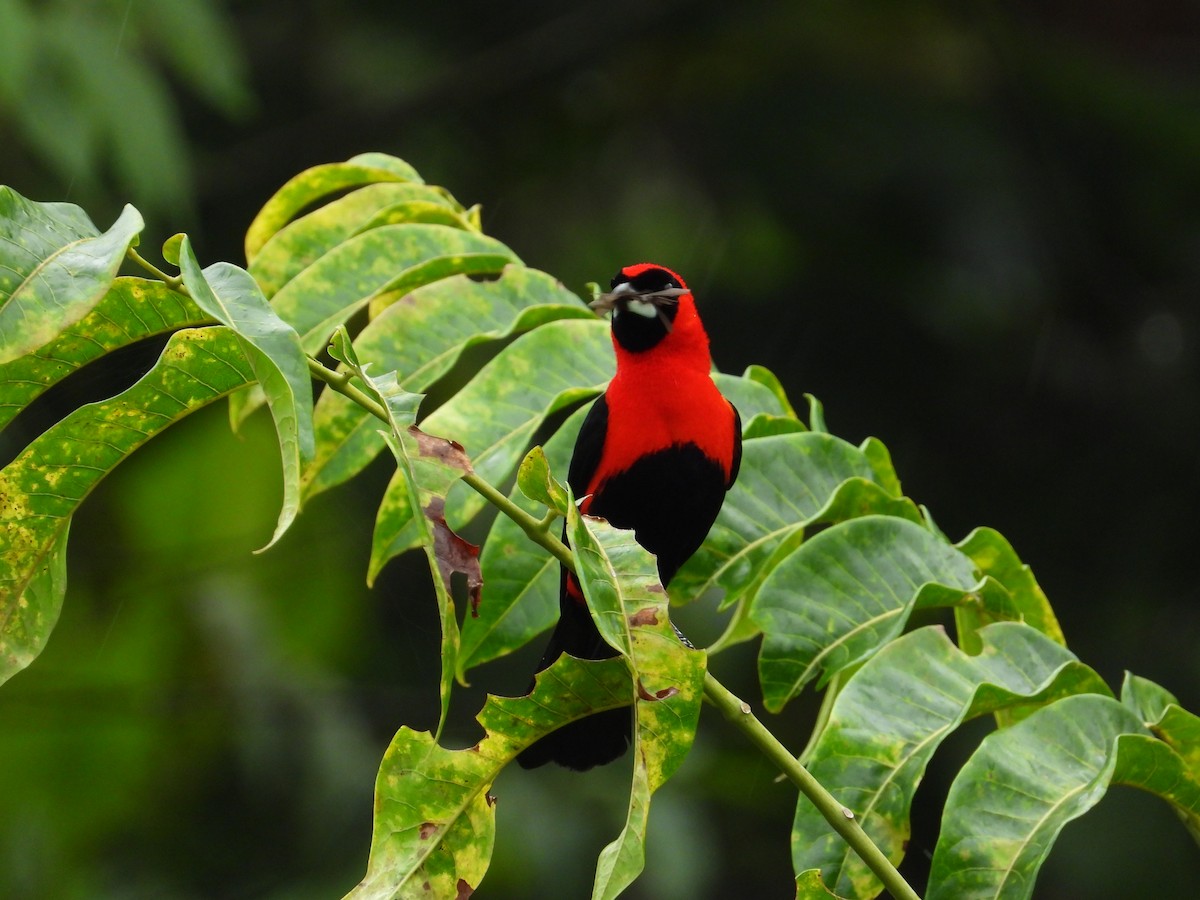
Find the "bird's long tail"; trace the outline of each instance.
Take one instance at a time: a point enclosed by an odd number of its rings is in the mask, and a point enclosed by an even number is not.
[[[620,707],[591,715],[571,722],[548,734],[524,750],[517,758],[522,768],[531,769],[551,761],[579,772],[611,762],[624,753],[631,739],[632,711],[629,707]],[[537,669],[538,673],[548,667],[564,652],[581,659],[608,659],[617,654],[601,637],[573,577],[564,572],[560,594],[560,617]]]

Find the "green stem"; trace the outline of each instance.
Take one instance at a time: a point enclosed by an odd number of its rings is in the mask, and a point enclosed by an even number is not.
[[[799,788],[837,832],[860,857],[897,900],[921,900],[916,893],[860,826],[852,811],[843,806],[820,784],[751,712],[749,705],[738,699],[710,673],[705,674],[705,697]],[[572,572],[576,569],[570,549],[549,531],[555,515],[540,519],[518,506],[488,482],[473,472],[468,472],[461,479],[513,521],[535,542],[547,550]],[[352,383],[350,374],[330,369],[309,356],[308,363],[311,374],[385,422],[389,421],[386,410]]]
[[[705,675],[705,697],[799,788],[832,827],[860,857],[882,883],[887,891],[898,900],[920,900],[919,896],[861,827],[853,812],[837,801],[798,761],[752,713],[749,705],[735,696],[709,673]]]
[[[152,275],[165,283],[170,289],[184,293],[187,293],[181,276],[171,276],[159,269],[139,254],[132,246],[127,251],[127,257]]]
[[[573,558],[568,547],[549,532],[549,522],[553,518],[541,519],[522,509],[489,483],[472,471],[462,475],[462,480],[517,524],[533,540],[545,548],[563,564],[573,569],[574,565]],[[311,356],[307,360],[310,374],[386,423],[390,423],[387,412],[379,403],[353,384],[349,372],[330,369]]]

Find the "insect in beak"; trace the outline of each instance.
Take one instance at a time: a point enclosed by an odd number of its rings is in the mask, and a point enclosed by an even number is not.
[[[662,323],[667,332],[671,331],[672,324],[665,311],[664,307],[677,303],[679,297],[689,292],[681,288],[666,288],[656,291],[638,292],[632,289],[626,284],[622,284],[614,291],[602,294],[588,304],[601,315],[620,306],[630,308],[634,302],[643,308],[652,309]],[[640,309],[634,309],[640,315],[652,315]]]

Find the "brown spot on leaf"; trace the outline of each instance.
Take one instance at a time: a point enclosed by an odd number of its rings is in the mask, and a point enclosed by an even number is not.
[[[437,833],[438,827],[436,823],[430,822],[424,822],[419,827],[419,836],[421,840],[426,840],[433,835]]]
[[[656,692],[652,693],[646,689],[646,688],[639,677],[637,684],[637,689],[639,698],[646,701],[655,702],[665,700],[679,693],[679,688],[672,686],[668,687]]]
[[[455,900],[466,900],[473,894],[474,890],[465,880],[460,878],[457,883],[457,891]]]
[[[445,498],[434,497],[422,511],[433,525],[434,533],[434,555],[443,581],[448,587],[452,576],[456,571],[466,576],[471,615],[477,618],[483,582],[479,558],[479,547],[458,536],[448,525],[444,516]]]
[[[658,618],[656,610],[652,608],[646,608],[629,617],[629,624],[632,626],[645,626],[658,624]]]
[[[414,425],[408,427],[408,432],[415,438],[420,455],[433,457],[445,464],[468,473],[473,471],[468,457],[462,445],[455,441],[433,435],[427,434]]]
[[[497,803],[497,798],[490,791],[485,793],[485,801],[489,807],[495,807]]]
[[[665,588],[661,584],[655,583],[647,586],[647,591],[651,593],[665,593]]]

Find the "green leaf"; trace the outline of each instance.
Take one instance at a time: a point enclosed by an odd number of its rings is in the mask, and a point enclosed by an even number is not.
[[[175,233],[162,244],[161,253],[165,261],[174,266],[178,267],[180,260],[180,248],[184,239],[186,238],[186,234],[182,233]]]
[[[764,366],[755,364],[748,367],[743,373],[743,377],[766,387],[777,398],[782,410],[781,415],[792,418],[796,418],[796,412],[787,397],[786,392],[777,376]]]
[[[269,199],[256,216],[248,230],[245,240],[246,259],[251,264],[269,238],[280,230],[302,210],[331,195],[344,190],[380,182],[422,182],[418,173],[401,160],[376,154],[352,158],[348,162],[325,164],[310,168],[290,179]]]
[[[796,878],[797,900],[827,900],[832,897],[836,900],[843,900],[825,886],[822,880],[820,870],[816,869],[810,869],[799,873]]]
[[[29,201],[7,188],[0,189],[0,269],[8,269],[0,283],[0,365],[37,350],[85,316],[108,291],[127,252],[145,224],[137,210],[127,205],[114,225],[102,235],[86,234],[82,212],[64,204],[40,204]]]
[[[760,415],[785,416],[785,406],[771,389],[759,382],[743,376],[735,376],[717,372],[713,374],[713,380],[721,392],[737,408],[743,424]]]
[[[613,375],[614,363],[607,323],[594,318],[553,321],[519,337],[479,371],[466,387],[422,422],[422,428],[457,440],[468,450],[477,473],[490,484],[503,484],[511,475],[540,424],[549,415],[600,391]],[[393,478],[381,503],[377,516],[368,578],[370,582],[389,559],[412,546],[405,530],[414,513],[401,479]],[[452,496],[450,506],[454,528],[466,523],[487,504],[480,496],[460,488]]]
[[[971,560],[915,523],[898,517],[873,515],[836,524],[807,541],[773,569],[755,597],[750,614],[765,636],[758,660],[766,708],[776,712],[810,680],[823,673],[823,679],[866,658],[901,632],[911,610],[918,605],[949,605],[960,600],[977,584]]]
[[[592,897],[596,900],[614,898],[636,879],[644,867],[646,828],[652,794],[678,769],[694,741],[706,667],[705,653],[685,647],[670,622],[666,594],[659,582],[655,558],[635,541],[632,531],[613,528],[606,521],[580,515],[573,500],[568,505],[567,525],[579,580],[601,635],[629,662],[634,684],[631,698],[636,714],[633,781],[627,822],[618,838],[603,849],[598,862]]]
[[[235,333],[222,327],[182,330],[172,336],[155,366],[131,388],[108,400],[79,408],[41,435],[0,473],[0,610],[0,635],[5,645],[0,657],[0,683],[10,677],[39,653],[55,616],[55,592],[47,589],[47,569],[61,545],[71,515],[99,481],[138,447],[176,421],[254,379]],[[40,616],[41,628],[12,625]]]
[[[250,275],[246,271],[228,263],[217,263],[202,271],[186,236],[180,244],[180,261],[183,278],[195,302],[206,312],[236,332],[271,410],[280,445],[284,485],[282,509],[273,535],[263,551],[276,543],[294,520],[300,509],[300,475],[302,463],[313,456],[312,394],[307,362],[295,331],[277,316]]]
[[[628,704],[630,674],[621,660],[581,661],[565,655],[538,676],[531,696],[516,698],[489,696],[477,719],[486,734],[477,745],[463,750],[449,750],[438,745],[429,733],[400,728],[386,752],[376,782],[374,826],[368,867],[364,880],[347,895],[347,900],[386,900],[413,897],[466,897],[479,886],[489,863],[494,840],[496,799],[489,793],[496,776],[518,753],[545,734],[593,712]]]
[[[517,485],[525,496],[564,516],[566,515],[569,502],[566,488],[552,476],[548,460],[542,447],[535,445],[529,452],[518,468]]]
[[[451,487],[466,474],[472,472],[472,467],[461,445],[422,431],[413,425],[422,396],[401,389],[394,372],[375,377],[369,376],[358,360],[347,333],[340,328],[331,346],[331,353],[353,371],[371,395],[376,397],[387,412],[390,430],[386,437],[397,461],[397,474],[405,486],[407,496],[415,498],[421,515],[414,515],[412,527],[428,558],[441,618],[442,644],[441,711],[438,728],[439,734],[446,719],[459,646],[459,628],[450,589],[452,575],[459,571],[466,576],[471,608],[474,612],[479,606],[483,580],[478,561],[478,548],[459,537],[446,522],[446,497]]]
[[[1200,717],[1182,708],[1172,694],[1153,682],[1127,672],[1121,688],[1121,702],[1133,711],[1153,733],[1173,748],[1184,760],[1193,776],[1200,779]]]
[[[385,210],[405,201],[419,200],[427,204],[438,204],[450,211],[460,211],[461,207],[444,189],[419,183],[399,182],[369,184],[329,202],[290,222],[276,233],[262,246],[248,269],[259,283],[267,297],[272,297],[283,286],[334,247],[366,229],[380,210]]]
[[[980,630],[981,651],[969,656],[956,647],[940,627],[926,627],[902,636],[873,656],[846,682],[833,705],[829,719],[805,765],[815,778],[854,814],[874,843],[897,865],[903,857],[910,833],[909,813],[913,795],[935,750],[964,721],[1015,705],[1044,704],[1071,693],[1110,693],[1101,678],[1064,648],[1029,627],[1015,623],[999,623]],[[883,886],[804,797],[798,803],[792,833],[792,854],[796,872],[817,867],[834,892],[849,897],[875,897]]]
[[[903,496],[901,484],[893,465],[889,450],[878,438],[868,437],[859,447],[871,466],[874,475],[873,479],[891,495],[898,498]]]
[[[46,643],[58,620],[67,585],[66,550],[70,521],[69,514],[36,568],[17,602],[0,608],[0,684],[26,667],[34,660]],[[0,491],[4,490],[2,476],[0,476]]]
[[[797,432],[744,441],[740,473],[703,545],[681,569],[672,582],[676,602],[697,597],[714,587],[725,591],[724,606],[731,605],[766,577],[765,565],[780,544],[811,524],[829,503],[839,485],[851,477],[870,478],[873,472],[863,454],[854,446],[831,435]]]
[[[390,305],[355,337],[355,351],[378,371],[396,371],[402,386],[411,391],[424,391],[451,368],[465,350],[480,343],[506,338],[562,317],[594,319],[594,315],[556,280],[541,272],[520,266],[507,266],[498,279],[479,282],[460,274],[416,289],[403,302]],[[314,417],[317,453],[303,475],[303,495],[305,499],[351,478],[366,467],[384,445],[371,415],[341,394],[326,390],[317,401]]]
[[[1062,827],[1097,804],[1112,783],[1126,784],[1159,795],[1194,823],[1200,815],[1200,782],[1168,744],[1153,738],[1135,713],[1117,701],[1094,693],[1067,697],[1042,708],[1015,725],[987,736],[955,779],[948,794],[941,833],[934,854],[927,900],[971,898],[1024,898],[1032,896],[1036,875]]]
[[[992,577],[1008,591],[1015,609],[1015,616],[1059,643],[1066,645],[1061,628],[1046,596],[1035,579],[1029,566],[1022,563],[1008,541],[994,529],[978,528],[955,546],[972,559],[981,574]],[[969,648],[969,634],[989,621],[985,612],[975,605],[956,608],[956,620],[960,634],[959,641]]]
[[[506,264],[521,262],[505,245],[487,236],[442,225],[424,224],[403,224],[378,227],[353,237],[334,247],[282,287],[271,300],[276,312],[297,330],[308,353],[321,351],[335,328],[346,321],[378,295],[390,294],[403,295],[425,284],[462,273],[499,273]]]
[[[743,440],[749,440],[776,435],[807,431],[807,427],[799,420],[791,417],[766,414],[758,414],[743,425]]]
[[[462,630],[458,678],[465,685],[465,673],[471,668],[512,652],[552,625],[559,615],[559,562],[540,546],[532,542],[520,527],[505,515],[496,517],[483,544],[480,561],[488,590],[488,602],[480,606],[479,616],[465,619]],[[590,402],[574,412],[545,444],[544,450],[551,472],[566,472],[577,434],[590,407]],[[537,514],[538,505],[514,486],[509,499],[528,512]]]
[[[802,396],[804,396],[809,406],[809,427],[811,431],[822,433],[828,433],[828,429],[825,421],[823,406],[819,400],[812,394],[806,393]]]
[[[146,338],[211,321],[189,298],[158,281],[122,277],[117,279],[103,298],[85,317],[38,350],[0,366],[0,382],[5,386],[0,401],[0,428],[4,427],[23,409],[46,390],[86,364],[108,353]]]

